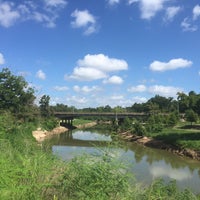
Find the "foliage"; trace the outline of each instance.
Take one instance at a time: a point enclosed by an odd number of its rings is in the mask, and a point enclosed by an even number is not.
[[[144,195],[139,199],[150,200],[158,199],[161,200],[197,200],[200,199],[188,190],[186,188],[185,190],[181,192],[177,189],[175,181],[171,181],[169,184],[165,184],[162,179],[157,179],[152,183],[150,187],[148,187],[144,193]]]
[[[114,158],[108,155],[99,156],[93,156],[86,155],[74,158],[68,165],[67,169],[64,173],[60,182],[60,186],[63,193],[67,194],[66,198],[69,199],[122,199],[127,196],[130,188],[128,175],[125,168]]]
[[[13,113],[17,114],[29,112],[31,107],[33,107],[33,103],[35,98],[34,94],[34,90],[32,88],[28,87],[28,83],[25,81],[23,77],[13,75],[9,69],[4,67],[0,73],[0,92],[1,90],[0,97],[0,110],[7,110]]]
[[[147,132],[151,133],[154,132],[158,132],[162,131],[163,127],[164,127],[165,119],[162,115],[151,115],[148,119],[146,126],[146,128]]]
[[[193,122],[197,122],[198,119],[198,115],[191,109],[189,110],[187,110],[185,116],[187,121],[192,123],[191,124],[191,126]]]
[[[120,131],[122,131],[131,130],[132,128],[132,120],[130,118],[126,117],[126,119],[125,117],[121,125],[120,126]]]
[[[42,129],[48,130],[48,131],[53,129],[58,126],[58,120],[53,117],[48,117],[50,118],[41,118],[40,121],[40,125]]]
[[[45,117],[49,117],[50,115],[50,108],[49,104],[50,98],[48,95],[43,95],[40,100],[39,102],[40,106],[40,110],[41,116]]]
[[[173,127],[174,126],[178,123],[179,117],[177,113],[175,112],[171,112],[167,117],[166,125],[169,127]]]
[[[146,130],[144,126],[140,123],[139,122],[135,122],[133,126],[134,130],[133,129],[133,133],[139,135],[137,136],[142,136],[146,134]]]

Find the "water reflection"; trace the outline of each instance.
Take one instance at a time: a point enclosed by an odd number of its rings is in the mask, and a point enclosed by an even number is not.
[[[156,178],[162,178],[166,181],[170,181],[171,179],[175,179],[179,188],[190,188],[194,193],[199,193],[200,189],[200,178],[199,174],[200,170],[200,162],[189,159],[179,157],[168,152],[163,150],[154,149],[131,143],[124,142],[123,147],[117,148],[112,149],[111,154],[118,157],[122,160],[129,163],[130,171],[134,173],[136,178],[139,182],[144,185],[149,184]],[[95,131],[94,132],[84,131],[76,131],[74,132],[69,132],[59,135],[54,136],[48,143],[52,146],[53,153],[59,156],[64,160],[68,160],[72,158],[78,154],[87,153],[91,154],[98,153],[100,149],[104,148],[113,141],[108,134],[101,134]]]
[[[175,169],[172,168],[171,165],[164,164],[159,162],[160,163],[154,163],[152,166],[151,165],[149,170],[151,174],[154,178],[165,177],[172,178],[170,179],[175,179],[179,181],[182,181],[193,178],[192,177],[192,174],[191,174],[189,169],[187,167],[183,168],[179,168]]]

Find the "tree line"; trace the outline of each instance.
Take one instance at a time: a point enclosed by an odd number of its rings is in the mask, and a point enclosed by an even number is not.
[[[94,108],[91,107],[79,109],[73,106],[69,106],[64,104],[57,104],[53,106],[49,105],[50,99],[49,95],[44,95],[40,98],[39,105],[35,105],[35,92],[33,88],[29,86],[25,79],[21,76],[17,76],[11,73],[11,71],[7,68],[3,68],[0,74],[0,111],[8,111],[22,118],[29,119],[33,118],[35,115],[39,114],[44,117],[49,117],[55,112],[119,112],[143,112],[148,113],[152,115],[163,113],[175,113],[175,115],[182,113],[190,116],[191,120],[189,121],[196,121],[200,113],[200,95],[191,90],[187,95],[183,92],[177,93],[177,99],[170,97],[165,97],[158,95],[156,95],[144,103],[135,103],[129,107],[124,107],[118,106],[113,108],[109,105],[101,106]]]

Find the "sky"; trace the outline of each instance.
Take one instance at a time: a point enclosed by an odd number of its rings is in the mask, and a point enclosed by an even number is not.
[[[74,106],[78,108],[95,107],[110,105],[112,107],[119,106],[126,107],[131,106],[135,103],[142,103],[157,95],[176,98],[178,92],[186,93],[193,91],[200,94],[200,0],[0,0],[0,69],[7,67],[16,75],[24,76],[30,87],[34,88],[37,101],[44,95],[50,95],[50,104],[54,105],[62,103],[69,106]]]

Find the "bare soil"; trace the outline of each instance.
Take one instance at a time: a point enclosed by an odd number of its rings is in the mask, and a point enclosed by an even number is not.
[[[60,134],[67,131],[68,129],[64,127],[60,126],[58,127],[57,127],[50,131],[43,130],[40,128],[39,128],[36,130],[32,132],[33,137],[37,140],[35,141],[41,142],[45,140],[43,139],[45,139],[52,136],[52,135],[59,134]]]

